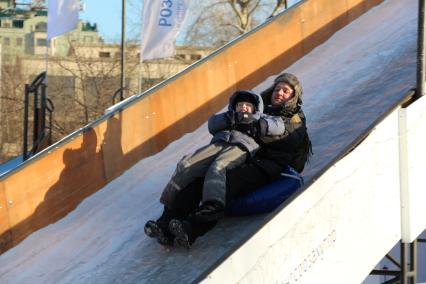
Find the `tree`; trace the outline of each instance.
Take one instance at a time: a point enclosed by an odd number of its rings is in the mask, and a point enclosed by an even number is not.
[[[1,74],[0,103],[0,120],[1,124],[0,145],[2,145],[0,153],[0,163],[16,155],[16,151],[21,151],[22,142],[17,145],[15,141],[22,141],[23,126],[23,105],[24,98],[23,93],[25,82],[22,75],[21,69],[19,66],[7,65],[2,65],[0,70]]]
[[[53,101],[55,105],[55,131],[61,136],[69,133],[89,123],[104,114],[105,110],[113,104],[113,95],[120,87],[120,50],[118,45],[104,45],[96,47],[82,45],[80,46],[70,42],[71,51],[68,57],[51,57],[49,61],[51,65],[49,75],[48,86],[49,96]],[[127,96],[137,93],[137,87],[138,61],[137,54],[138,48],[129,44],[126,48],[126,74]]]
[[[280,10],[287,8],[287,0],[278,0],[274,1],[268,0],[217,0],[207,5],[196,19],[190,28],[185,39],[187,43],[198,45],[206,45],[219,46],[224,44],[233,38],[247,32],[266,18],[276,15]]]
[[[279,11],[283,9],[287,9],[288,7],[288,1],[286,0],[276,0],[277,3],[276,3],[275,7],[272,12],[271,15],[271,17],[275,16],[277,13]]]
[[[256,10],[260,3],[260,0],[251,1],[249,0],[230,0],[226,2],[231,6],[233,11],[236,16],[238,21],[236,26],[235,24],[235,26],[241,34],[245,33],[251,29],[252,14]]]
[[[105,52],[109,57],[97,57],[101,52],[87,55],[87,51],[93,51],[93,46],[84,47],[77,52],[71,52],[67,57],[49,56],[49,62],[47,84],[47,96],[52,101],[55,108],[52,123],[52,135],[53,141],[57,141],[66,135],[80,128],[104,114],[105,109],[113,104],[112,95],[120,87],[120,61],[117,52]],[[0,107],[1,134],[0,136],[2,148],[0,152],[0,163],[21,153],[23,137],[23,127],[24,89],[25,83],[30,83],[36,75],[45,70],[46,64],[44,57],[23,55],[25,56],[17,56],[16,62],[2,65],[1,80]],[[131,50],[128,50],[126,68],[130,74],[137,74],[138,59]],[[31,140],[32,102],[32,96],[29,103],[30,119],[29,139]],[[132,94],[137,92],[137,87],[130,86],[127,91]],[[106,46],[112,51],[120,50],[115,46]],[[74,43],[70,42],[71,50],[78,50]],[[105,48],[100,45],[100,49]]]
[[[48,61],[47,96],[53,102],[54,108],[52,123],[52,137],[53,143],[68,134],[84,126],[103,115],[107,108],[118,102],[118,97],[113,103],[113,94],[120,88],[120,50],[119,45],[110,44],[92,45],[77,44],[70,42],[71,50],[67,57],[50,56]],[[14,64],[3,65],[0,99],[0,120],[2,124],[0,136],[0,142],[3,147],[0,151],[0,162],[21,154],[23,135],[23,127],[24,89],[25,83],[29,83],[40,73],[45,70],[46,64],[44,57],[26,55],[18,58]],[[177,73],[195,61],[191,49],[184,49],[189,53],[173,58],[147,61],[140,65],[139,60],[139,44],[126,44],[126,81],[126,88],[124,96],[128,97],[147,89]],[[32,97],[30,103],[30,129],[32,118]],[[28,137],[31,141],[31,128]],[[142,87],[141,82],[140,75],[142,75]]]

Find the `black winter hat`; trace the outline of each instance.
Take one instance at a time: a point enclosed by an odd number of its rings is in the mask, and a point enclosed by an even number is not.
[[[259,97],[255,94],[250,91],[242,90],[238,91],[236,91],[233,96],[232,109],[235,110],[236,108],[236,104],[239,102],[248,102],[253,104],[255,111],[259,111]]]

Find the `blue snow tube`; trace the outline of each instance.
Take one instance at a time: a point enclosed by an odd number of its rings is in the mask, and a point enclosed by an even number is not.
[[[233,216],[239,216],[257,214],[265,213],[273,211],[275,209],[298,189],[303,185],[303,179],[299,173],[290,167],[288,166],[281,175],[282,177],[270,184],[261,187],[255,191],[249,193],[235,200],[228,205],[226,209],[226,215]]]

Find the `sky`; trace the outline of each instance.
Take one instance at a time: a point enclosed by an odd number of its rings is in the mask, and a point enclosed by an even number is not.
[[[121,39],[121,21],[122,1],[126,1],[126,39],[140,39],[140,28],[141,24],[143,0],[80,0],[84,8],[79,15],[80,19],[92,23],[96,23],[101,36],[108,42],[119,42]],[[201,6],[217,1],[218,0],[205,0],[201,1],[197,0],[189,0],[189,15],[177,39],[177,43],[183,41],[186,29],[191,25],[196,18],[199,12],[203,10]],[[302,0],[288,0],[288,5],[291,6]],[[34,0],[21,0],[16,3],[30,3]],[[262,3],[275,3],[275,0],[263,0]],[[44,1],[48,4],[48,0]]]
[[[137,37],[139,36],[139,31],[141,23],[142,4],[144,0],[80,0],[83,9],[79,14],[80,19],[92,23],[96,23],[99,31],[103,38],[108,41],[120,41],[121,37],[121,25],[122,1],[126,1],[126,38]],[[28,4],[34,1],[32,0],[20,0],[16,3],[23,4]],[[197,3],[196,1],[190,0],[192,2]],[[46,4],[49,0],[45,0]]]
[[[80,18],[87,21],[98,24],[98,29],[105,40],[109,42],[112,41],[120,41],[121,37],[121,21],[122,1],[112,0],[86,0],[80,0],[84,5],[84,11],[80,12]],[[142,0],[126,0],[126,39],[140,39],[140,28],[142,15]],[[200,8],[201,5],[205,5],[215,0],[203,0],[202,2],[198,0],[189,0],[189,15],[177,40],[179,42],[183,40],[186,28],[187,29],[195,19],[201,9]],[[288,4],[290,7],[301,0],[289,0]],[[266,2],[272,2],[269,0],[263,1]],[[101,1],[102,5],[98,6]]]
[[[120,41],[121,37],[121,21],[122,1],[112,0],[102,0],[102,5],[99,7],[100,0],[83,0],[80,2],[84,3],[84,10],[80,14],[80,18],[89,22],[98,24],[98,29],[104,39],[109,42],[112,41]],[[142,14],[142,0],[126,1],[126,39],[140,39],[140,29]],[[194,1],[191,1],[192,7],[190,7],[192,15],[194,10],[193,7],[198,3]],[[183,29],[189,24],[194,17],[189,17],[186,24]],[[177,41],[181,40],[182,36]]]
[[[81,19],[93,23],[97,23],[98,29],[105,40],[110,41],[114,40],[119,41],[121,37],[121,24],[122,2],[115,0],[102,0],[102,5],[99,7],[100,0],[85,0],[81,1],[84,5],[84,10],[80,14]],[[134,19],[131,23],[141,18],[141,10],[132,9],[128,3],[126,6],[126,21],[127,23],[127,18]],[[129,37],[135,35],[134,29],[130,27],[126,24],[126,38],[129,32]]]

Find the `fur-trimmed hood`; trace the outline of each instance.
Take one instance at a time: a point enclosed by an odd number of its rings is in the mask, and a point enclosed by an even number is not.
[[[261,96],[265,104],[269,107],[276,108],[278,112],[285,116],[290,117],[295,114],[299,112],[302,104],[302,96],[303,92],[302,87],[300,82],[296,76],[290,73],[282,73],[275,78],[274,82],[271,86],[261,93]],[[271,97],[274,89],[276,85],[281,82],[286,83],[292,87],[294,92],[294,96],[282,106],[271,106]]]

